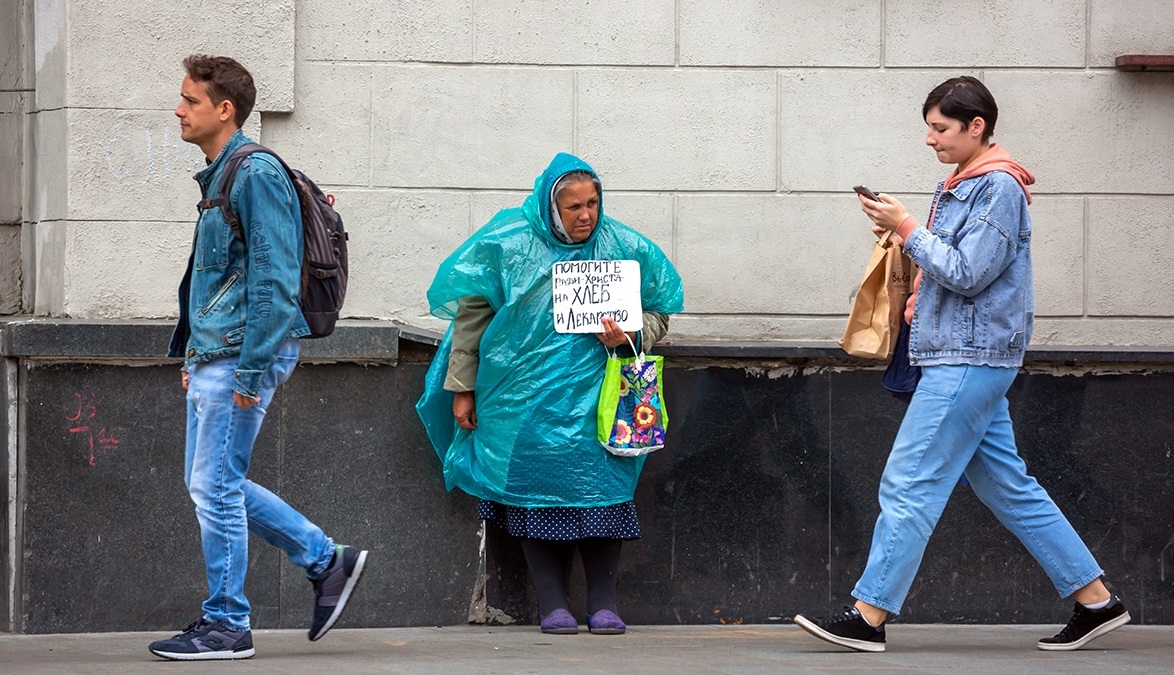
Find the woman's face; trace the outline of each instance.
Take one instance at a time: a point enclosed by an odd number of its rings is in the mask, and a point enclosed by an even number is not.
[[[965,165],[985,148],[981,138],[986,122],[981,118],[975,118],[969,125],[965,125],[959,120],[944,116],[936,105],[927,112],[925,119],[928,129],[925,143],[935,150],[937,158],[941,163]]]
[[[594,181],[583,181],[567,185],[557,194],[555,200],[564,228],[573,242],[578,243],[586,240],[591,234],[596,226],[599,212],[599,199]]]

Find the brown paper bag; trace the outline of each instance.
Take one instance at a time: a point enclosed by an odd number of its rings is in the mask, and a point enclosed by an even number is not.
[[[890,242],[890,231],[876,242],[859,289],[855,297],[844,335],[838,342],[846,352],[854,356],[876,359],[889,359],[895,345],[914,274],[914,265],[898,246]]]

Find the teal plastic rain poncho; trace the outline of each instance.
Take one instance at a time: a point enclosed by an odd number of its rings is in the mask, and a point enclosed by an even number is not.
[[[552,233],[551,194],[558,179],[575,170],[594,171],[581,159],[561,152],[535,183],[535,189],[520,208],[502,210],[442,263],[427,294],[432,314],[452,320],[461,296],[485,297],[496,313],[482,336],[475,392],[477,427],[473,432],[459,429],[452,416],[453,393],[443,390],[451,347],[451,325],[432,362],[417,411],[442,462],[447,489],[459,488],[478,498],[519,507],[598,507],[631,501],[645,457],[625,458],[609,454],[596,439],[596,408],[608,351],[594,334],[559,334],[554,329],[551,271],[555,262],[581,260],[638,260],[641,267],[641,298],[644,311],[672,314],[683,311],[683,289],[679,275],[662,251],[647,237],[604,215],[601,193],[597,228],[580,244],[565,244]]]

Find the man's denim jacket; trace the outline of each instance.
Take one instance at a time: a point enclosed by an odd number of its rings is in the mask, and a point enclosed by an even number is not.
[[[194,364],[240,354],[232,389],[251,398],[257,395],[265,373],[275,361],[278,348],[286,339],[302,337],[310,333],[299,306],[303,242],[300,206],[286,172],[276,160],[265,154],[253,154],[240,165],[230,192],[230,201],[248,240],[248,247],[237,238],[217,207],[203,210],[196,225],[192,252],[179,291],[180,316],[169,347],[169,357],[185,357],[185,370]],[[238,130],[228,141],[215,160],[194,176],[205,198],[216,198],[222,169],[230,153],[251,140]]]
[[[968,364],[1019,368],[1032,333],[1034,305],[1031,254],[1031,223],[1025,192],[1015,178],[1004,172],[996,171],[964,181],[945,193],[940,183],[933,199],[937,205],[931,231],[920,225],[908,237],[903,249],[923,271],[923,280],[918,294],[910,335],[910,363],[922,366]]]

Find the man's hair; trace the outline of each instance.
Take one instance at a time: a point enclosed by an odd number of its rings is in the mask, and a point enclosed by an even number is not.
[[[998,110],[994,97],[981,81],[971,76],[961,76],[947,80],[936,87],[929,93],[922,108],[924,120],[932,108],[936,106],[943,116],[958,120],[966,127],[976,118],[981,117],[986,123],[981,141],[986,142],[994,133],[998,115]]]
[[[193,54],[183,59],[183,66],[193,81],[205,84],[213,104],[218,105],[225,100],[230,100],[234,108],[234,122],[238,128],[242,127],[255,105],[256,91],[251,74],[238,62],[230,57]]]

